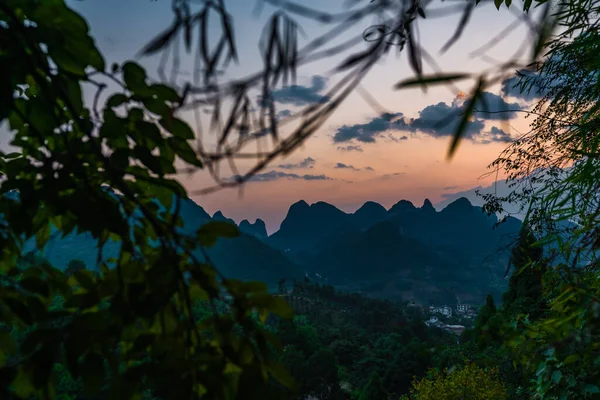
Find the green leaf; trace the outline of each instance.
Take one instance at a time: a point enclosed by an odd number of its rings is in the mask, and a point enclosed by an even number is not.
[[[126,62],[122,68],[123,72],[123,78],[128,89],[134,93],[138,95],[144,96],[149,93],[148,87],[146,83],[146,74],[143,68],[137,64],[132,62]]]
[[[188,124],[181,120],[177,118],[173,117],[168,117],[160,119],[160,125],[174,136],[183,139],[187,140],[191,140],[195,138],[195,136],[192,130]]]
[[[186,140],[179,137],[171,137],[167,139],[167,142],[172,149],[178,157],[190,164],[200,168],[204,167],[202,161],[199,159],[194,151]]]
[[[150,152],[147,148],[140,146],[136,146],[133,151],[134,155],[149,169],[153,172],[159,175],[163,175],[162,166],[159,159]]]
[[[177,104],[181,99],[179,95],[176,90],[166,85],[162,84],[154,84],[149,87],[159,100],[172,102]]]
[[[36,243],[39,249],[41,250],[44,248],[48,241],[50,236],[51,230],[50,224],[45,222],[36,234]]]
[[[498,10],[499,10],[501,5],[503,4],[504,0],[494,0],[494,3],[497,9]]]
[[[552,381],[556,384],[557,384],[561,381],[562,377],[563,376],[561,371],[560,370],[556,370],[552,375]]]
[[[108,99],[106,103],[107,107],[109,107],[113,108],[118,107],[125,103],[129,100],[127,96],[123,94],[119,93],[113,95]]]
[[[568,365],[573,363],[579,360],[580,358],[580,356],[576,354],[571,354],[563,361],[563,365]]]
[[[396,89],[410,88],[411,87],[430,84],[435,84],[446,83],[464,79],[471,78],[473,75],[466,73],[448,73],[446,74],[435,74],[435,75],[418,78],[409,78],[398,83],[393,87]]]
[[[17,158],[22,157],[22,154],[17,152],[12,152],[4,156],[4,159],[8,160],[12,159],[16,159]]]

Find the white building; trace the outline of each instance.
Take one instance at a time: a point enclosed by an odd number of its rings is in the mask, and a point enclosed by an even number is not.
[[[434,306],[430,306],[430,308],[429,309],[431,313],[444,315],[446,317],[451,317],[452,315],[452,308],[444,305],[439,307]]]

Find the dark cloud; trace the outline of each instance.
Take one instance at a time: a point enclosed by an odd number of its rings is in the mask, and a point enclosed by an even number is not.
[[[252,182],[266,182],[280,180],[284,179],[291,180],[321,181],[324,180],[332,180],[334,179],[322,174],[320,175],[305,174],[303,175],[272,170],[268,172],[254,175],[249,181]],[[239,179],[239,176],[233,176],[230,178],[226,178],[225,181],[235,181]]]
[[[456,131],[460,123],[462,116],[462,108],[450,105],[443,102],[433,105],[429,105],[419,112],[419,117],[415,119],[411,119],[410,125],[411,127],[429,135],[438,137],[443,136],[452,136]],[[465,137],[469,138],[481,132],[484,128],[484,121],[480,119],[476,119],[467,124],[465,131]]]
[[[316,162],[317,161],[310,157],[307,157],[307,158],[300,162],[296,164],[282,164],[278,166],[277,167],[277,168],[286,169],[294,169],[309,168],[313,168]]]
[[[361,146],[357,145],[349,145],[347,146],[339,146],[338,145],[337,150],[347,152],[354,151],[359,152],[363,152],[363,150]]]
[[[506,132],[499,128],[494,125],[489,132],[484,132],[477,137],[475,141],[481,144],[486,144],[494,142],[508,143],[513,140],[511,136]]]
[[[379,178],[382,179],[388,179],[400,176],[405,175],[405,172],[397,172],[395,173],[385,174],[380,176]]]
[[[485,120],[504,120],[516,118],[518,111],[524,109],[519,103],[509,103],[504,100],[503,97],[489,92],[483,92],[475,107],[480,112],[476,112],[477,116]]]
[[[349,165],[338,162],[335,166],[334,168],[339,169],[349,169],[357,171],[361,170],[359,169],[361,168],[357,168],[352,165]]]
[[[401,113],[386,113],[363,124],[345,125],[338,128],[333,137],[335,143],[351,142],[374,143],[378,139],[385,139],[397,142],[409,139],[406,135],[398,137],[387,132],[391,130],[413,132],[419,131],[426,134],[437,137],[450,136],[456,132],[461,121],[466,104],[462,100],[462,96],[457,98],[450,104],[442,102],[428,106],[421,110],[418,117],[409,120]],[[465,138],[473,139],[478,135],[482,134],[485,127],[485,120],[503,120],[515,118],[522,107],[519,103],[509,103],[500,96],[489,92],[483,92],[476,105],[477,117],[468,123],[465,132]]]
[[[378,117],[374,118],[366,124],[344,125],[337,129],[332,140],[337,143],[348,142],[354,140],[365,143],[374,143],[378,137],[384,136],[385,132],[392,130],[411,130],[410,126],[406,124],[405,120],[402,113],[397,113],[393,114],[389,113],[385,113]]]
[[[271,94],[274,101],[283,104],[288,104],[296,106],[303,106],[318,103],[324,103],[328,101],[328,97],[320,93],[325,89],[326,81],[325,77],[316,75],[312,77],[312,82],[311,86],[292,85],[284,87],[278,90],[274,90]],[[259,104],[265,105],[260,96],[259,97]]]
[[[339,169],[348,169],[356,171],[374,171],[374,169],[373,168],[369,166],[362,168],[358,168],[352,165],[350,165],[338,162],[334,167],[334,168]]]
[[[445,190],[454,190],[458,189],[458,186],[448,186],[443,188]]]

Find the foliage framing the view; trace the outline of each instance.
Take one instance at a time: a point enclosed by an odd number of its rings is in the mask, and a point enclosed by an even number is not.
[[[183,98],[168,86],[150,83],[143,69],[133,62],[112,66],[110,75],[89,33],[86,21],[60,1],[11,0],[0,3],[0,63],[5,66],[0,82],[0,121],[7,121],[18,153],[2,154],[0,211],[2,215],[0,320],[7,328],[0,331],[0,398],[54,397],[56,381],[55,362],[61,361],[74,379],[81,379],[86,393],[104,393],[111,398],[138,398],[142,384],[161,398],[268,398],[272,378],[290,386],[288,377],[272,356],[278,342],[250,316],[256,310],[262,317],[271,312],[287,317],[291,314],[284,302],[269,295],[265,285],[221,279],[211,265],[198,259],[197,245],[209,246],[220,236],[237,236],[237,230],[224,223],[212,222],[190,237],[180,234],[179,202],[187,197],[184,188],[166,176],[173,173],[176,158],[201,168],[202,163],[188,143],[195,136],[187,124],[174,116]],[[70,278],[46,263],[22,271],[17,267],[24,240],[33,236],[42,249],[54,228],[66,235],[74,230],[91,233],[98,241],[99,274],[77,269]],[[231,314],[217,314],[198,322],[193,315],[193,304],[200,300],[214,302],[227,292],[235,305]],[[102,108],[96,96],[91,106],[85,105],[81,87],[90,85],[101,92],[103,76],[117,81],[122,90],[110,96]],[[102,247],[109,241],[121,243],[119,259],[102,262]],[[14,333],[27,333],[17,344]]]
[[[106,393],[112,398],[134,398],[141,393],[141,381],[159,397],[262,398],[273,395],[276,381],[291,385],[284,371],[272,360],[274,337],[250,316],[254,310],[264,319],[269,312],[290,316],[284,302],[270,296],[262,284],[226,280],[196,251],[198,244],[209,246],[220,236],[235,236],[238,232],[226,224],[212,223],[190,237],[180,233],[179,200],[186,198],[185,190],[172,178],[177,158],[193,167],[214,166],[221,158],[244,157],[243,147],[266,132],[278,140],[274,108],[269,91],[287,74],[293,78],[298,64],[341,52],[346,46],[322,50],[323,37],[296,52],[296,23],[283,12],[270,20],[271,36],[265,47],[266,71],[220,90],[212,80],[226,47],[231,58],[237,57],[232,32],[227,28],[215,53],[201,52],[205,70],[204,87],[187,86],[179,91],[163,84],[151,83],[141,66],[130,62],[107,69],[84,20],[61,1],[8,0],[0,4],[0,60],[5,72],[0,79],[0,122],[8,122],[17,153],[3,154],[0,169],[3,178],[0,205],[4,228],[0,244],[2,272],[0,382],[3,397],[53,396],[57,361],[63,361],[71,376],[81,379],[87,393]],[[408,49],[410,62],[418,77],[397,87],[450,81],[466,77],[461,74],[422,78],[421,49],[414,37],[414,21],[427,15],[428,9],[417,2],[373,2],[361,10],[334,16],[271,0],[289,12],[312,17],[325,23],[336,21],[349,27],[366,16],[395,10],[402,17],[381,24],[360,37],[370,43],[366,50],[348,57],[338,68],[349,73],[329,94],[331,101],[308,109],[301,127],[266,154],[258,154],[259,162],[234,185],[244,181],[278,155],[289,153],[316,131],[383,55],[393,48]],[[76,268],[71,277],[44,263],[22,270],[18,267],[24,240],[34,236],[42,248],[53,230],[89,232],[98,240],[99,275]],[[181,109],[208,103],[220,105],[228,94],[238,100],[222,129],[217,153],[195,152],[187,142],[195,138],[192,128],[174,115]],[[565,286],[550,285],[563,290],[555,295],[552,311],[579,313],[578,325],[596,318],[596,281],[581,274]],[[206,3],[206,8],[192,16],[188,1],[175,1],[176,19],[174,26],[144,49],[146,54],[162,51],[180,31],[189,49],[192,21],[206,27],[210,8],[223,18],[225,28],[231,25],[223,1]],[[541,393],[574,389],[560,368],[574,361],[546,347],[543,368],[538,368]],[[537,59],[565,10],[564,4],[552,15],[549,1],[546,5],[531,58]],[[267,104],[250,130],[247,89],[257,83]],[[450,151],[454,149],[484,87],[500,79],[479,78]],[[577,125],[592,145],[596,109],[592,107]],[[534,324],[533,329],[540,343],[575,340],[556,327],[551,338]],[[102,248],[109,240],[121,243],[120,257],[107,263],[102,260]],[[216,308],[210,318],[194,319],[194,301],[206,300]],[[104,78],[113,81],[122,89],[99,105]],[[467,2],[459,28],[448,44],[458,39],[477,2]],[[97,90],[91,105],[84,104],[82,85]],[[217,313],[215,299],[233,304],[231,314]],[[594,374],[587,374],[583,390],[595,394]],[[597,162],[597,152],[566,149]],[[577,221],[590,232],[590,213]],[[582,162],[588,180],[596,165]],[[590,367],[594,361],[592,347],[585,362],[577,365]],[[275,40],[280,33],[280,23],[284,24],[285,40]],[[216,106],[213,120],[218,127],[221,113]],[[18,344],[10,331],[26,335]],[[237,130],[239,140],[229,143],[232,130]],[[533,1],[524,1],[524,10],[529,10]],[[579,281],[588,283],[583,292]]]

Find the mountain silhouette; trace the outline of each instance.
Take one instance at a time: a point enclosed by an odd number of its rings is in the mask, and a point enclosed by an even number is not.
[[[249,235],[257,238],[264,241],[268,238],[268,235],[265,222],[261,219],[256,219],[254,224],[250,223],[247,219],[243,219],[240,223],[239,227],[240,231]]]
[[[361,206],[352,216],[351,221],[352,219],[353,224],[362,229],[366,229],[374,225],[375,223],[386,220],[388,217],[388,213],[385,208],[381,205],[377,203],[372,201],[368,201]]]
[[[351,217],[347,214],[330,204],[323,202],[318,202],[309,206],[305,201],[301,200],[291,206],[278,231],[269,237],[268,243],[274,247],[287,252],[297,253],[317,245],[321,241],[326,238],[335,231],[352,226]]]

